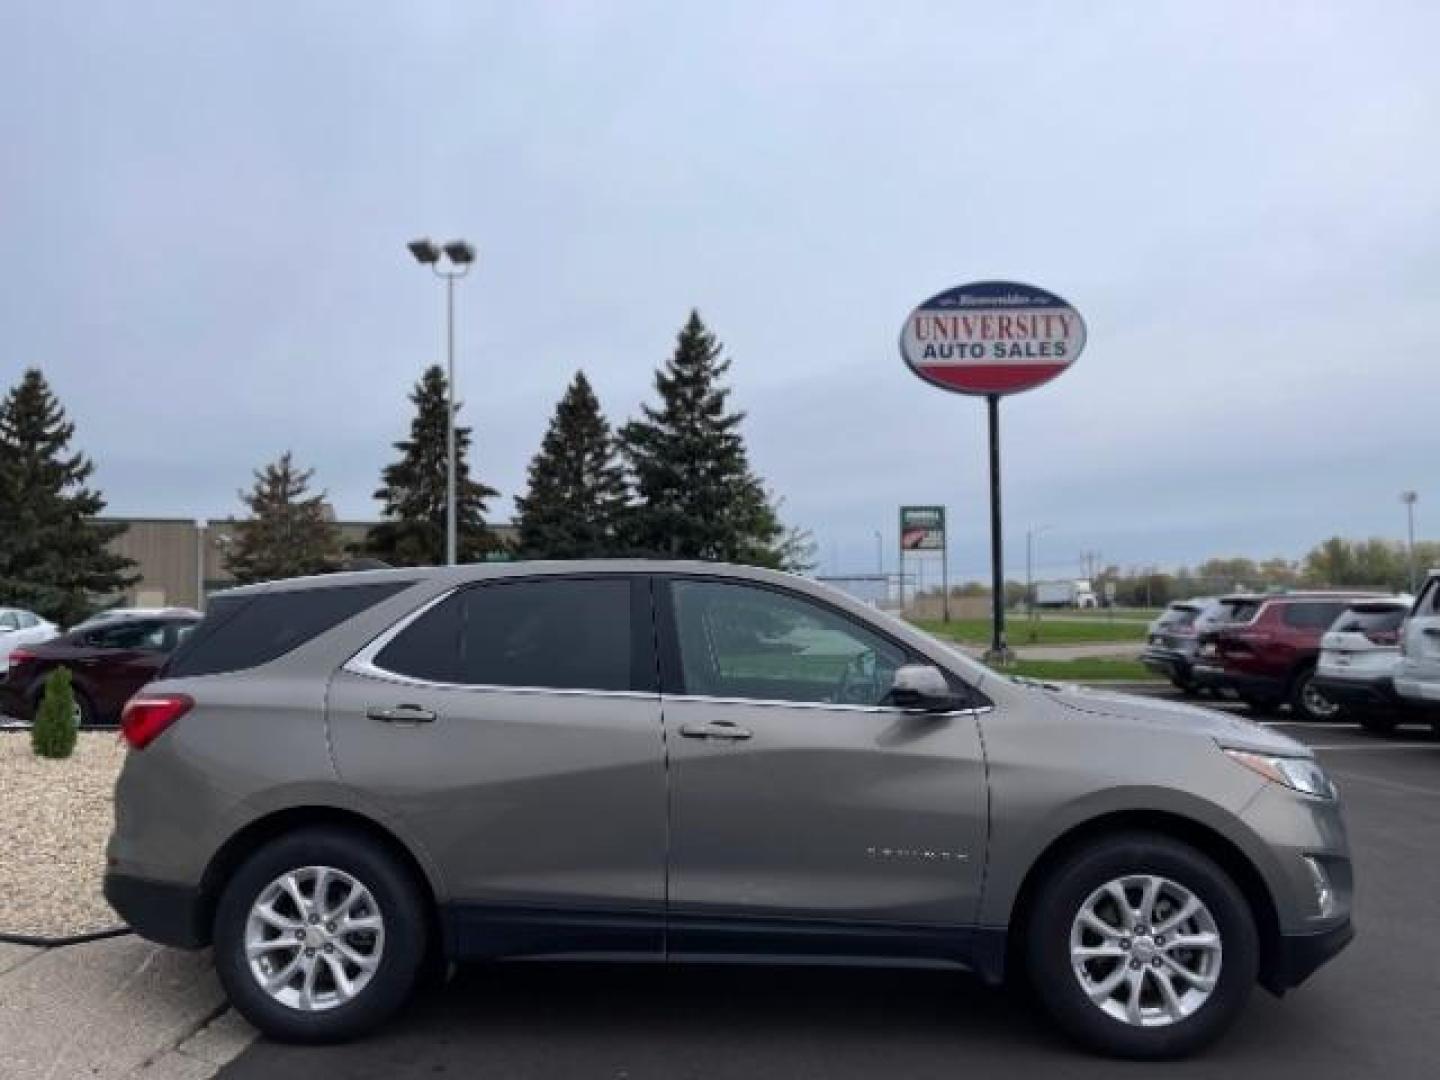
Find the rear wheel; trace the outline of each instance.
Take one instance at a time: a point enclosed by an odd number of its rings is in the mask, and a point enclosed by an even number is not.
[[[1257,930],[1245,899],[1225,872],[1201,852],[1159,834],[1128,833],[1102,839],[1068,857],[1042,884],[1029,923],[1026,964],[1036,993],[1059,1026],[1074,1039],[1100,1053],[1138,1059],[1181,1057],[1197,1050],[1224,1032],[1241,1010],[1257,977],[1259,949]]]
[[[427,915],[424,898],[409,872],[380,845],[357,831],[328,827],[300,829],[261,848],[240,867],[222,893],[214,925],[215,966],[232,1003],[243,1016],[272,1039],[289,1042],[332,1042],[364,1035],[397,1011],[410,996],[425,958]]]
[[[1340,706],[1329,699],[1315,684],[1316,671],[1312,668],[1299,672],[1292,680],[1289,697],[1289,702],[1292,713],[1304,720],[1320,722],[1338,719],[1341,711]]]

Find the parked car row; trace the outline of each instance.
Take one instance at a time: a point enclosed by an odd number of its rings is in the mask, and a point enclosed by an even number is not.
[[[1141,662],[1187,692],[1231,693],[1259,712],[1287,705],[1298,718],[1314,721],[1334,720],[1343,713],[1376,733],[1390,733],[1406,716],[1434,721],[1440,730],[1440,571],[1432,571],[1417,598],[1365,592],[1325,591],[1232,595],[1175,602],[1151,625]]]
[[[49,632],[10,646],[0,686],[0,714],[32,721],[49,673],[61,666],[72,672],[76,722],[85,726],[116,723],[124,705],[142,686],[154,679],[169,656],[201,618],[200,612],[185,608],[131,609],[107,610],[62,634],[51,623],[44,623]]]

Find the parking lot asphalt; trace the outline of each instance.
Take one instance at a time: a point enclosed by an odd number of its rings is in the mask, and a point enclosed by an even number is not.
[[[1358,869],[1357,937],[1350,949],[1281,1001],[1257,989],[1245,1016],[1226,1038],[1199,1058],[1160,1066],[1131,1065],[1089,1057],[1058,1038],[1019,991],[990,989],[960,974],[885,970],[513,964],[464,968],[447,987],[430,992],[397,1020],[363,1041],[340,1047],[296,1048],[259,1041],[219,1073],[226,1080],[283,1080],[464,1077],[756,1078],[991,1077],[1008,1074],[1082,1078],[1159,1072],[1182,1077],[1320,1080],[1360,1077],[1434,1077],[1440,1069],[1440,742],[1424,727],[1404,728],[1394,740],[1374,739],[1350,725],[1302,725],[1280,721],[1274,725],[1316,747],[1345,799]]]

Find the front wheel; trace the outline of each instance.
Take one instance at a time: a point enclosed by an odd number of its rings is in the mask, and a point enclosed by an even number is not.
[[[1202,852],[1159,834],[1128,833],[1102,839],[1069,856],[1042,884],[1028,925],[1027,956],[1030,980],[1048,1012],[1068,1035],[1097,1052],[1135,1060],[1188,1056],[1220,1035],[1239,1015],[1257,978],[1259,939],[1249,907],[1230,877]]]
[[[264,1034],[279,1041],[309,1043],[343,1041],[369,1032],[400,1008],[410,996],[425,957],[427,916],[422,895],[409,872],[380,845],[360,832],[338,828],[316,827],[298,830],[261,848],[240,867],[222,893],[214,925],[214,957],[218,975],[236,1009]]]

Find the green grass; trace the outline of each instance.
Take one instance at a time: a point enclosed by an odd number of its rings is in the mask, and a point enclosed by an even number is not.
[[[1022,614],[1006,619],[1007,638],[1012,645],[1067,645],[1106,642],[1141,642],[1145,640],[1146,624],[1139,621],[1109,621],[1103,616],[1081,616],[1067,615],[1054,618],[1039,617],[1033,624]],[[990,619],[955,619],[948,623],[935,619],[914,620],[916,627],[938,637],[972,645],[989,644],[991,628]]]
[[[1007,667],[994,669],[1004,674],[1025,676],[1031,678],[1070,682],[1113,681],[1152,681],[1157,677],[1137,661],[1120,658],[1095,657],[1055,661],[1033,660],[1021,660]]]

